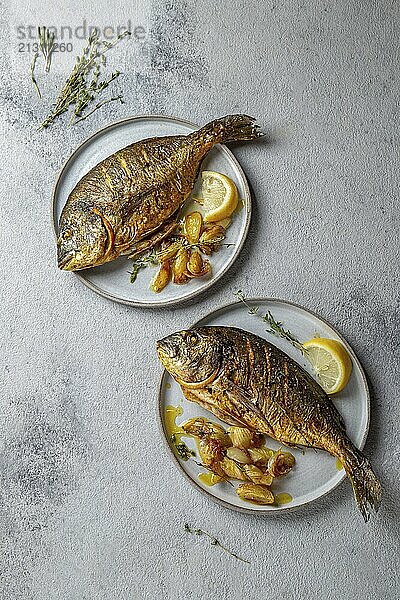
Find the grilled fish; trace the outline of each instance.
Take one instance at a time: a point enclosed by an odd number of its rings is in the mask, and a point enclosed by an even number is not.
[[[180,385],[186,398],[209,410],[220,419],[232,425],[238,425],[263,433],[288,446],[306,446],[325,450],[340,460],[353,487],[355,499],[365,521],[369,520],[370,506],[378,510],[381,497],[381,486],[368,461],[347,436],[343,419],[328,396],[314,379],[301,367],[282,351],[262,338],[239,329],[228,327],[202,327],[173,334],[157,342],[157,353],[164,366]]]
[[[69,196],[61,214],[59,224],[59,236],[57,242],[59,268],[71,271],[97,266],[113,260],[124,254],[129,254],[139,241],[144,248],[149,248],[171,232],[176,225],[177,213],[192,191],[203,158],[215,144],[236,140],[253,140],[262,135],[252,117],[244,115],[230,115],[214,121],[191,134],[147,139],[135,143],[113,154],[91,169],[77,184]]]

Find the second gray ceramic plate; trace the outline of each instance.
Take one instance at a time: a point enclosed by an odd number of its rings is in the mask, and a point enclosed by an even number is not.
[[[185,399],[178,384],[165,370],[161,382],[159,394],[159,413],[163,437],[168,443],[172,459],[189,481],[211,498],[227,507],[246,512],[271,514],[275,512],[302,506],[323,496],[335,488],[345,477],[344,471],[328,453],[311,449],[290,449],[296,459],[295,468],[286,476],[275,481],[272,488],[275,494],[285,493],[293,497],[289,503],[264,506],[257,506],[239,498],[230,484],[222,483],[209,487],[197,477],[202,470],[196,463],[199,459],[184,461],[177,459],[171,448],[169,438],[170,434],[166,416],[172,407],[178,407],[179,416],[176,421],[177,425],[191,418],[202,416],[226,426],[210,413],[196,404]],[[353,362],[353,369],[349,382],[343,391],[331,398],[333,402],[345,420],[348,435],[357,446],[362,449],[368,432],[370,401],[366,378],[361,365],[352,349],[333,327],[324,320],[306,309],[286,301],[266,298],[247,301],[252,307],[259,306],[259,314],[263,315],[269,310],[277,321],[282,321],[285,328],[290,330],[301,342],[316,337],[324,337],[339,340],[344,344]],[[267,326],[260,317],[250,313],[242,303],[234,303],[212,312],[193,326],[217,325],[238,327],[263,337],[283,350],[304,368],[313,375],[311,366],[298,350],[285,340],[266,332]],[[270,438],[266,438],[266,446],[277,449],[280,445]],[[185,442],[196,451],[196,447],[191,439],[185,438]]]
[[[226,242],[233,245],[221,249],[211,257],[212,272],[210,276],[191,280],[188,284],[182,285],[169,284],[160,294],[155,294],[150,288],[150,283],[156,272],[154,268],[149,267],[140,271],[134,284],[130,284],[131,263],[125,256],[99,267],[76,272],[76,274],[84,284],[97,293],[112,300],[133,306],[154,307],[166,306],[191,299],[207,289],[222,277],[238,256],[247,234],[250,222],[251,210],[251,198],[246,178],[239,164],[231,152],[224,145],[217,145],[206,157],[202,164],[202,170],[210,170],[224,173],[235,182],[243,203],[243,209],[237,212],[227,232]],[[157,116],[137,116],[112,124],[96,133],[79,146],[64,166],[56,183],[53,195],[53,221],[56,236],[60,214],[70,193],[78,181],[94,166],[109,155],[126,146],[142,139],[157,136],[165,136],[190,133],[199,127],[191,123],[171,117]],[[63,276],[71,276],[67,272]]]

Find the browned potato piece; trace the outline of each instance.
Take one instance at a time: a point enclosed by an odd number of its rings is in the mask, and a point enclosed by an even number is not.
[[[251,464],[246,464],[243,468],[246,475],[248,479],[249,480],[255,483],[260,484],[264,476],[263,472],[256,466]]]
[[[202,275],[203,267],[203,260],[199,251],[194,249],[190,253],[190,257],[186,267],[188,271],[190,276],[198,277]]]
[[[249,455],[242,449],[235,447],[229,447],[227,451],[227,454],[228,458],[232,459],[239,463],[244,464],[249,464],[251,463],[251,459]]]
[[[241,499],[244,499],[260,505],[268,505],[274,503],[274,496],[272,492],[266,487],[252,483],[238,485],[236,492]]]
[[[291,453],[287,452],[278,451],[268,460],[268,472],[274,477],[280,477],[289,473],[292,469],[295,463],[295,457]]]
[[[172,268],[172,279],[175,284],[182,284],[186,283],[189,279],[186,273],[186,269],[188,260],[188,252],[186,248],[180,248],[173,263]]]
[[[201,273],[198,274],[197,277],[201,277],[206,275],[210,273],[211,271],[211,266],[209,261],[204,259],[203,260],[203,265]]]
[[[247,481],[248,479],[246,475],[238,464],[233,460],[227,457],[223,457],[225,458],[219,463],[221,468],[228,478],[232,479],[236,479],[244,481]]]
[[[181,427],[189,434],[198,437],[202,437],[206,435],[213,435],[220,434],[225,435],[225,431],[223,427],[215,423],[202,417],[195,417],[185,422]]]
[[[169,260],[175,257],[182,245],[179,241],[169,241],[167,240],[162,244],[161,249],[157,253],[157,257],[160,262],[165,262],[163,261]]]
[[[161,266],[158,272],[151,285],[151,289],[155,292],[158,293],[162,291],[170,281],[171,273],[171,267],[169,261],[164,261]]]
[[[225,447],[231,446],[231,441],[224,428],[217,424],[200,417],[190,419],[190,420],[183,424],[182,426],[186,433],[194,437],[202,438],[207,436],[219,440],[221,444]]]
[[[259,483],[263,485],[270,486],[272,485],[274,477],[268,473],[264,473],[262,478],[260,479]]]
[[[271,457],[275,454],[274,450],[268,448],[264,446],[257,448],[248,448],[248,451],[254,463],[262,465],[266,465]]]
[[[222,226],[216,225],[209,225],[203,232],[199,240],[200,248],[202,252],[208,255],[217,250],[219,246],[221,241],[225,238],[225,230]]]
[[[224,238],[226,233],[225,229],[221,226],[216,224],[212,224],[207,226],[203,232],[200,238],[200,242],[218,241],[222,241]]]
[[[199,240],[201,233],[202,229],[203,221],[202,215],[198,212],[193,212],[185,216],[184,223],[184,232],[189,244],[197,244]]]
[[[242,427],[233,426],[228,429],[228,433],[231,438],[233,446],[244,449],[260,446],[263,442],[263,438],[262,434],[257,433],[253,432],[246,428]]]
[[[215,463],[219,463],[223,459],[225,450],[223,444],[219,439],[210,436],[206,436],[200,440],[199,447],[199,453],[202,461],[205,466],[210,467]]]

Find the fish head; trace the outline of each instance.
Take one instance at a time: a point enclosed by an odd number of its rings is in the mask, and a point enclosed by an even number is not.
[[[206,328],[200,328],[177,332],[157,342],[157,354],[165,369],[183,386],[189,388],[200,388],[211,384],[218,375],[222,364],[222,349],[220,340]]]
[[[93,211],[84,210],[78,206],[76,206],[61,215],[59,227],[59,235],[57,241],[57,251],[58,267],[63,270],[72,271],[93,267],[99,264],[102,264],[108,238],[107,231],[99,214]]]

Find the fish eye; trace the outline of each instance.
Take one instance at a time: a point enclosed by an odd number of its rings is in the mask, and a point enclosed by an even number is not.
[[[196,333],[192,332],[188,332],[187,336],[186,337],[186,341],[191,344],[194,345],[198,342],[199,337]]]

